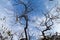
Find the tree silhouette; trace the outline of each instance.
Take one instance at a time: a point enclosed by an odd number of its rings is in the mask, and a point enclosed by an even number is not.
[[[24,30],[25,32],[26,39],[24,40],[28,40],[27,34],[28,22],[29,18],[28,20],[28,13],[34,10],[32,9],[34,8],[30,7],[32,3],[30,2],[32,1],[28,0],[28,3],[27,4],[21,0],[20,0],[16,3],[18,4],[14,4],[17,5],[22,4],[24,7],[24,11],[23,11],[21,16],[17,17],[19,16],[16,17],[17,22],[19,17],[19,19],[20,19],[24,18],[26,22]]]

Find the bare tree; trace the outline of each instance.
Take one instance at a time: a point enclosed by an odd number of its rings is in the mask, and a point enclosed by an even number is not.
[[[33,8],[31,7],[31,1],[29,0],[27,4],[21,0],[18,1],[17,4],[14,5],[19,5],[19,4],[22,4],[24,6],[24,11],[22,12],[22,15],[18,17],[17,15],[16,20],[18,21],[18,18],[21,19],[24,18],[26,22],[24,30],[25,32],[26,39],[25,40],[28,40],[28,37],[27,37],[27,28],[28,28],[28,14],[29,12],[33,11]],[[22,40],[22,39],[21,39]],[[24,39],[23,39],[24,40]]]
[[[54,7],[58,7],[57,6],[56,4],[52,9],[45,14],[43,12],[44,17],[45,15],[45,20],[39,25],[42,26],[40,25],[47,27],[42,31],[41,31],[43,36],[43,40],[50,40],[48,39],[47,38],[45,34],[46,31],[51,30],[53,25],[54,25],[54,21],[52,20],[56,20],[60,18],[59,16],[60,14],[56,11],[57,13],[57,15],[54,15],[50,13],[53,9]],[[58,9],[54,9],[56,10]]]
[[[46,29],[42,31],[42,34],[44,38],[43,39],[43,40],[47,40],[46,36],[44,32],[45,32],[51,29],[51,27],[53,24],[52,18],[49,17],[49,13],[48,15],[47,13],[48,16],[46,16],[46,13],[45,15],[46,19],[45,20],[44,25],[46,28]],[[51,22],[52,23],[48,24],[49,20]]]

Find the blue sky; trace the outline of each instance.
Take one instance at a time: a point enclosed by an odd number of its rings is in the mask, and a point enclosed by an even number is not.
[[[32,7],[34,7],[34,10],[28,14],[29,16],[29,18],[31,18],[35,16],[40,17],[40,18],[43,17],[42,11],[43,12],[47,13],[45,12],[47,12],[57,4],[57,0],[50,1],[48,0],[37,0],[39,1],[35,0],[34,1],[32,0],[31,0],[32,4]],[[20,12],[22,12],[24,8],[23,5],[14,5],[16,6],[12,6],[14,7],[14,11],[17,12],[17,15],[21,15],[22,13]],[[13,0],[12,3],[13,4],[15,4],[17,0]],[[22,1],[26,1],[28,0],[24,0]],[[57,31],[59,32],[58,29]],[[54,31],[56,31],[55,29]],[[60,25],[60,24],[59,23],[59,25]]]
[[[0,20],[1,23],[0,24],[1,25],[0,27],[3,25],[4,25],[4,27],[7,27],[9,30],[13,30],[13,32],[17,32],[17,34],[19,34],[19,30],[20,32],[23,32],[24,25],[20,25],[19,22],[16,23],[16,21],[15,21],[15,16],[17,14],[19,17],[22,14],[22,12],[24,9],[23,5],[20,4],[20,5],[13,5],[16,4],[16,2],[17,0],[0,0],[0,19],[3,19],[4,17],[6,17],[6,20],[4,21],[4,20]],[[27,15],[29,16],[29,19],[34,20],[37,22],[33,23],[33,22],[29,22],[29,29],[31,33],[30,35],[33,35],[33,37],[35,38],[35,36],[37,37],[38,36],[38,33],[41,33],[41,32],[39,32],[39,30],[38,31],[36,27],[38,25],[39,28],[39,23],[40,23],[41,19],[45,19],[43,18],[43,14],[42,14],[43,11],[45,13],[50,10],[51,8],[54,7],[57,2],[56,0],[50,1],[49,0],[30,0],[32,4],[31,6],[34,7],[34,10]],[[54,31],[60,32],[59,30],[60,30],[60,27],[57,27],[57,25],[60,26],[60,24],[55,24],[54,26],[56,26],[54,29]],[[26,0],[25,1],[23,0],[24,2],[26,2]],[[25,23],[25,22],[22,22],[22,23]],[[24,19],[22,19],[24,21]],[[52,33],[53,31],[51,31]],[[53,12],[52,13],[53,13]],[[37,18],[37,19],[36,18]],[[41,28],[42,29],[42,28]],[[21,30],[21,31],[20,30]],[[36,31],[35,31],[36,30]],[[37,33],[38,32],[38,33]],[[34,34],[34,35],[33,34]],[[36,34],[36,35],[35,35]]]
[[[32,2],[32,7],[34,7],[34,9],[31,13],[33,16],[33,14],[36,15],[36,13],[38,17],[39,13],[41,16],[41,11],[40,10],[46,11],[47,9],[46,10],[45,0],[37,0],[39,1],[35,0],[30,2]],[[23,9],[22,5],[16,5],[14,6],[15,12],[16,12],[21,15],[21,12]],[[12,1],[13,4],[16,4],[16,1],[18,0],[14,1],[16,0]]]

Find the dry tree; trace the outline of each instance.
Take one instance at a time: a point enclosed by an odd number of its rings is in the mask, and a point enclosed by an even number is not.
[[[19,22],[23,18],[25,19],[25,22],[27,22],[25,23],[24,32],[25,32],[25,36],[26,36],[26,38],[24,39],[23,40],[28,40],[28,37],[27,36],[28,21],[29,19],[28,19],[28,13],[30,13],[31,11],[33,11],[33,7],[31,6],[32,4],[30,0],[28,0],[28,3],[26,3],[23,1],[22,0],[18,0],[17,4],[14,4],[15,6],[21,4],[24,6],[24,11],[23,11],[21,16],[17,16],[16,19],[18,21],[18,19],[20,19]],[[22,24],[22,23],[21,24]],[[21,39],[22,40],[22,39]]]
[[[42,32],[43,40],[48,40],[46,37],[45,33],[43,33],[51,29],[51,27],[53,24],[52,17],[51,19],[47,13],[48,16],[45,15],[46,17],[44,24],[44,25],[46,28],[42,31],[40,32]],[[50,22],[50,23],[49,24],[49,22]]]
[[[59,13],[57,13],[57,15],[54,15],[50,13],[55,8],[57,7],[57,5],[55,5],[53,8],[51,8],[51,10],[48,11],[47,13],[44,13],[42,12],[42,13],[45,16],[45,20],[40,24],[40,26],[45,26],[46,28],[43,31],[41,31],[42,32],[43,40],[49,40],[45,34],[46,31],[51,30],[53,25],[54,25],[54,20],[60,19],[60,17],[59,17]],[[57,9],[56,9],[57,10]],[[57,11],[56,12],[57,12]]]

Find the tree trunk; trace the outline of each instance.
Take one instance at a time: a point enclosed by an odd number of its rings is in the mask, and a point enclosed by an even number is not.
[[[25,15],[26,25],[26,27],[24,28],[26,39],[27,40],[28,40],[27,33],[28,23],[28,19],[27,15]]]

